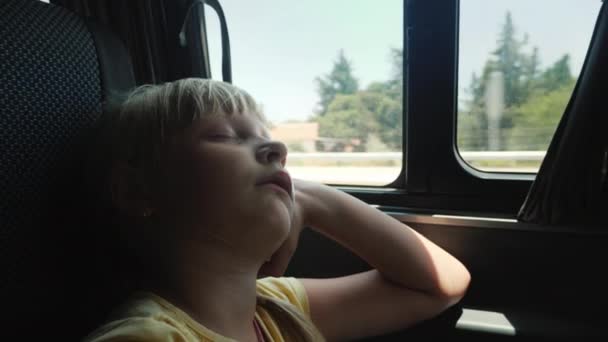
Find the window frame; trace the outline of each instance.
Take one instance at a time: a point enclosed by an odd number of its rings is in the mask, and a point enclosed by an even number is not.
[[[422,211],[483,214],[502,217],[515,217],[521,206],[534,179],[536,174],[514,173],[495,173],[479,171],[466,163],[460,156],[456,145],[458,85],[459,0],[404,0],[404,69],[403,168],[397,180],[383,188],[338,187],[371,204]]]

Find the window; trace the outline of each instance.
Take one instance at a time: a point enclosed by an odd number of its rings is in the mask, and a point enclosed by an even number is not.
[[[223,0],[222,4],[229,26],[232,55],[233,83],[249,91],[261,104],[272,127],[271,134],[273,138],[285,142],[289,149],[288,168],[294,177],[333,184],[382,186],[393,182],[401,172],[402,165],[403,117],[402,113],[403,81],[403,0],[384,0],[381,5],[371,1],[299,1],[271,0],[257,1]],[[212,75],[216,80],[221,78],[221,49],[219,22],[213,10],[206,10],[206,22],[208,35]]]
[[[483,171],[506,172],[537,172],[559,121],[570,98],[585,57],[601,2],[597,1],[555,0],[498,0],[494,1],[478,0],[460,0],[459,50],[459,83],[457,134],[457,146],[462,158],[473,167]]]

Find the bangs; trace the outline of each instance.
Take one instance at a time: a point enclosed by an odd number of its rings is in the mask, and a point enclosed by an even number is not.
[[[137,161],[141,162],[146,160],[151,161],[157,159],[161,147],[167,144],[175,136],[190,126],[197,120],[220,115],[252,115],[258,119],[267,127],[266,121],[253,97],[245,91],[228,83],[206,79],[190,78],[159,85],[146,85],[136,88],[110,115],[112,140],[116,147],[117,159]]]

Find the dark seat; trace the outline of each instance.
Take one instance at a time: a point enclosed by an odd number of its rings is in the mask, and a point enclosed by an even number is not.
[[[86,306],[90,299],[80,297],[85,293],[87,264],[79,262],[78,253],[87,249],[78,238],[84,229],[80,205],[82,201],[79,185],[83,157],[87,151],[81,140],[100,113],[109,94],[125,91],[135,83],[127,51],[122,43],[110,33],[62,8],[36,1],[0,0],[0,285],[0,318],[3,328],[0,337],[17,337],[21,340],[31,340],[36,336],[80,337],[86,327],[86,313],[96,309]]]

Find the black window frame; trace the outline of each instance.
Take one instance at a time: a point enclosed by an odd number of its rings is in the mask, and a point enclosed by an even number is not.
[[[403,168],[398,178],[392,183],[382,188],[348,187],[338,187],[371,204],[417,211],[430,211],[434,213],[461,213],[502,217],[515,217],[534,179],[535,174],[499,173],[482,172],[468,165],[459,155],[456,143],[458,84],[458,66],[459,0],[404,0],[404,73]]]

